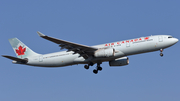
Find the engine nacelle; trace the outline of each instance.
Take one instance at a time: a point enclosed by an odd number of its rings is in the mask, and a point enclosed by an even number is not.
[[[109,61],[109,65],[112,66],[122,66],[130,64],[129,63],[129,58],[127,57],[121,57],[123,58],[114,59],[116,60]]]
[[[107,48],[109,49],[100,49],[95,52],[94,56],[97,57],[109,57],[114,56],[115,52],[116,51],[112,48]]]

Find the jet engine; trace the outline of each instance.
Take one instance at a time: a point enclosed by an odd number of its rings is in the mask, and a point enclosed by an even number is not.
[[[116,60],[109,61],[109,65],[112,66],[122,66],[130,64],[129,63],[129,58],[127,57],[121,57],[123,58],[114,59]]]
[[[109,57],[114,56],[115,50],[113,48],[110,48],[106,49],[101,49],[97,50],[94,54],[95,57],[100,57],[98,58],[103,57]]]

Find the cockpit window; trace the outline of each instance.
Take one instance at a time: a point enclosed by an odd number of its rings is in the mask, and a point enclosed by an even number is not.
[[[167,37],[170,38],[174,38],[171,36]]]

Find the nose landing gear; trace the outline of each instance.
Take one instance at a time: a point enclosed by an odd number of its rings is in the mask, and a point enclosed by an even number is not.
[[[161,51],[160,56],[163,57],[163,52],[162,54],[163,50],[164,49],[160,49],[160,53]]]

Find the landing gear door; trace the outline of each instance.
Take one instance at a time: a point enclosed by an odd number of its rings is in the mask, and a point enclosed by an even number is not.
[[[163,36],[159,36],[159,42],[163,42]]]

